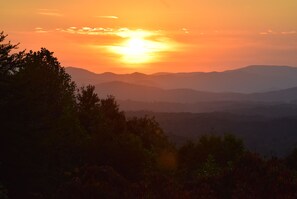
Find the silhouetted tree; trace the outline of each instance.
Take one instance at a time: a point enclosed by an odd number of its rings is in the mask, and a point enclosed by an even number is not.
[[[198,168],[207,161],[211,157],[218,166],[222,167],[226,167],[230,165],[230,164],[238,159],[244,151],[243,144],[241,140],[234,137],[234,136],[228,134],[223,137],[212,135],[208,136],[204,135],[196,143],[190,142],[183,146],[179,151],[179,165],[181,169],[188,169],[193,170]]]
[[[250,153],[245,153],[236,163],[233,170],[232,175],[234,181],[234,185],[233,194],[232,198],[241,198],[245,199],[252,198],[272,198],[276,199],[281,198],[295,198],[297,193],[296,188],[296,180],[291,173],[280,161],[276,159],[268,160],[269,161],[264,160],[256,154]]]
[[[200,137],[198,141],[194,142],[193,141],[189,142],[180,148],[178,158],[178,175],[187,190],[191,193],[193,198],[195,194],[204,193],[201,187],[205,187],[206,193],[210,194],[211,198],[230,198],[231,196],[233,184],[232,178],[230,174],[236,161],[242,156],[244,149],[242,141],[231,135],[226,135],[223,137],[211,135],[205,135]]]
[[[103,123],[103,128],[106,129],[104,130],[112,133],[119,134],[124,133],[126,130],[126,118],[124,112],[119,110],[119,106],[115,100],[116,99],[112,96],[109,96],[105,99],[101,99],[101,102],[100,111],[102,115]]]
[[[8,199],[7,193],[7,189],[6,191],[5,187],[3,187],[3,186],[0,182],[0,198],[3,199]]]
[[[288,167],[289,168],[296,171],[294,172],[297,172],[297,148],[294,148],[290,154],[289,153],[285,159],[285,162]]]
[[[2,130],[0,136],[0,152],[3,162],[2,176],[7,184],[9,191],[13,198],[17,198],[21,196],[32,197],[44,193],[49,193],[55,189],[63,170],[67,170],[80,162],[79,149],[83,139],[75,109],[75,86],[70,77],[60,65],[56,58],[52,56],[52,53],[45,49],[41,49],[41,51],[35,52],[26,53],[21,61],[22,65],[10,75],[11,80],[7,86],[9,87],[9,93],[2,103],[1,118],[5,118],[1,122]]]
[[[72,180],[60,187],[57,197],[59,199],[82,199],[89,198],[87,199],[108,198],[115,199],[120,198],[124,198],[131,199],[135,198],[135,190],[133,190],[132,184],[111,167],[109,166],[84,166],[77,171],[72,174]]]
[[[140,178],[147,162],[148,162],[148,156],[139,137],[130,133],[126,129],[126,119],[124,113],[120,111],[118,105],[113,97],[109,96],[105,99],[99,99],[95,91],[94,85],[81,88],[77,96],[77,103],[80,122],[89,135],[89,143],[87,148],[87,152],[89,159],[89,163],[99,165],[107,165],[111,166],[130,180],[134,180]]]
[[[102,118],[100,112],[101,103],[99,98],[97,94],[95,92],[95,87],[90,85],[89,85],[85,87],[82,87],[77,95],[77,107],[80,121],[85,130],[90,134],[96,133],[102,120]]]
[[[7,76],[14,74],[22,65],[22,62],[25,50],[18,53],[13,53],[14,50],[18,49],[18,44],[11,44],[11,42],[5,43],[4,42],[7,35],[5,35],[3,31],[1,32],[0,33],[0,79],[2,80]]]
[[[142,141],[144,147],[149,150],[151,151],[155,151],[163,149],[169,146],[169,143],[166,136],[165,136],[164,132],[160,126],[156,121],[155,118],[150,118],[146,116],[141,118],[137,118],[135,117],[127,121],[127,125],[128,131],[129,132],[135,135],[139,136]]]

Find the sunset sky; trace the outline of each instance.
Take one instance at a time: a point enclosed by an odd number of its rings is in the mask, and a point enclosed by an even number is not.
[[[8,39],[15,43],[20,42],[20,49],[35,50],[45,47],[54,52],[63,66],[71,66],[84,68],[91,71],[99,73],[108,71],[118,73],[142,72],[146,73],[165,72],[216,71],[232,69],[254,64],[268,64],[297,66],[297,0],[291,0],[197,0],[75,0],[52,0],[48,1],[36,0],[9,0],[1,2],[0,27],[5,33],[9,35]]]

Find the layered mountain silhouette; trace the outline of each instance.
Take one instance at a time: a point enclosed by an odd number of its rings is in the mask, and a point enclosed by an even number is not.
[[[160,89],[160,88],[144,86],[126,83],[120,82],[109,82],[96,85],[96,90],[100,97],[104,97],[108,95],[114,95],[117,99],[122,100],[131,100],[147,102],[165,102],[188,103],[204,102],[217,101],[248,101],[271,102],[289,102],[297,100],[297,87],[275,91],[266,92],[260,93],[251,93],[247,94],[237,93],[219,93],[199,91],[188,89]]]
[[[290,88],[297,86],[297,68],[288,66],[270,66],[254,65],[238,69],[219,72],[204,72],[182,73],[159,73],[148,75],[140,73],[124,74],[104,73],[100,74],[96,74],[83,69],[69,67],[65,69],[79,85],[93,84],[93,85],[116,81],[121,82],[164,89],[190,89],[199,91],[216,92],[232,92],[247,93],[271,91]]]
[[[250,66],[238,69],[221,72],[213,72],[205,73],[201,72],[187,73],[159,73],[148,75],[139,73],[125,74],[120,74],[109,73],[97,74],[78,68],[65,68],[78,85],[92,84],[96,86],[96,91],[101,99],[109,95],[115,96],[122,110],[126,111],[128,117],[149,115],[155,117],[172,141],[177,144],[183,143],[188,139],[192,140],[206,133],[218,134],[231,133],[242,139],[250,150],[259,152],[265,155],[283,155],[296,146],[297,96],[297,68],[286,66],[256,66]]]
[[[67,71],[79,85],[83,85],[92,84],[96,86],[96,91],[101,98],[111,95],[115,96],[123,110],[130,111],[144,110],[160,112],[204,112],[219,111],[256,110],[260,108],[265,109],[270,109],[266,107],[274,106],[274,110],[279,109],[279,104],[288,104],[281,107],[281,112],[288,112],[292,109],[290,104],[296,104],[297,98],[297,68],[286,66],[249,66],[240,69],[221,72],[199,73],[159,73],[148,75],[139,73],[125,74],[118,74],[110,73],[96,74],[82,69],[74,68],[66,68]]]

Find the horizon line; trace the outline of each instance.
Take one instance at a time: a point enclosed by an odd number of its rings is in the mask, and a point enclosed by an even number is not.
[[[121,75],[141,74],[146,75],[159,75],[163,73],[164,74],[180,74],[199,73],[220,73],[225,72],[238,70],[246,68],[255,67],[277,67],[296,68],[297,70],[297,66],[287,65],[281,65],[261,64],[254,64],[252,65],[247,65],[245,66],[232,69],[225,70],[219,71],[194,71],[188,72],[184,71],[176,72],[165,72],[163,71],[151,73],[145,73],[136,71],[128,73],[117,73],[109,71],[102,72],[98,73],[90,70],[83,67],[73,66],[62,66],[66,69],[67,68],[73,68],[82,70],[99,75],[110,73],[110,74]]]

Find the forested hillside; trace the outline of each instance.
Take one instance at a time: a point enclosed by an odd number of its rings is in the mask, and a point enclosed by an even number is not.
[[[281,107],[281,111],[273,107],[267,110],[259,108],[256,112],[255,110],[243,112],[237,111],[237,113],[223,112],[199,113],[164,113],[139,111],[137,112],[126,112],[128,118],[133,116],[140,117],[147,115],[153,117],[158,121],[160,125],[165,131],[170,140],[179,146],[184,144],[188,140],[197,139],[203,135],[208,134],[220,136],[230,133],[243,140],[246,147],[253,152],[262,154],[264,156],[274,156],[283,157],[289,154],[297,145],[297,138],[296,134],[297,122],[297,116],[296,109],[284,109]],[[287,111],[287,113],[282,113],[282,109]]]

